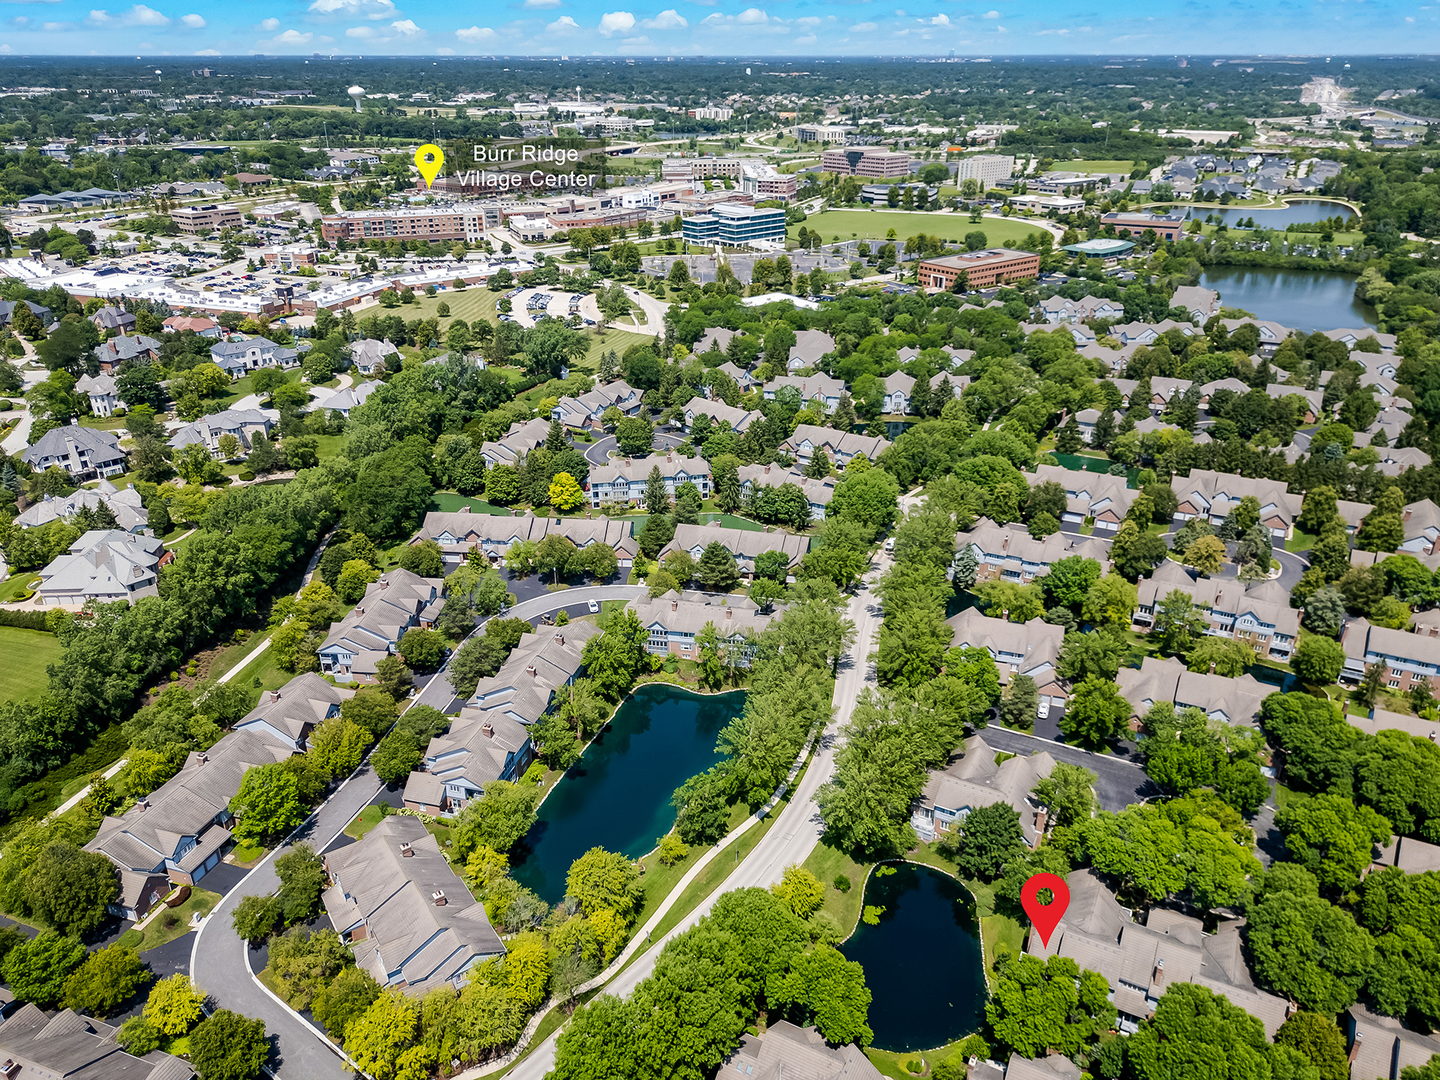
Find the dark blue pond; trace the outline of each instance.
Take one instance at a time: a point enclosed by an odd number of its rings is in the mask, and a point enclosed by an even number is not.
[[[864,905],[884,907],[877,926],[860,922],[851,938],[840,947],[846,957],[862,964],[872,996],[869,1018],[876,1047],[899,1053],[936,1048],[981,1028],[987,999],[982,950],[973,897],[957,881],[936,870],[908,863],[892,864],[895,873],[871,874],[865,890]]]
[[[1375,308],[1354,299],[1355,276],[1327,270],[1298,270],[1237,266],[1211,266],[1201,274],[1200,284],[1219,293],[1223,305],[1251,312],[1258,318],[1308,332],[1378,325]]]
[[[635,859],[654,848],[656,838],[670,831],[676,817],[670,802],[674,789],[717,762],[715,744],[719,731],[743,710],[744,691],[702,697],[666,684],[648,684],[637,689],[619,708],[612,723],[559,782],[540,807],[536,824],[511,853],[513,878],[552,904],[564,897],[566,875],[573,860],[596,845]]]

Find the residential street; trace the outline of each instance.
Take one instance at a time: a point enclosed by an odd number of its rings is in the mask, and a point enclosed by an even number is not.
[[[583,454],[592,465],[602,465],[606,463],[610,454],[618,449],[618,442],[614,436],[606,436],[585,447]],[[683,440],[677,436],[660,433],[656,433],[654,440],[655,451],[661,452],[678,447]]]

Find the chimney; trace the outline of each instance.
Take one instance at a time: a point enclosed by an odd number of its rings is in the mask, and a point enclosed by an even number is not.
[[[728,606],[726,608],[726,619],[728,620],[732,618],[733,614],[733,609]]]
[[[674,458],[673,453],[667,452],[666,458],[667,462],[673,462]]]
[[[269,697],[272,704],[281,700],[281,690],[277,689],[270,692]]]
[[[671,611],[674,612],[678,610],[678,600],[672,599],[671,604]]]
[[[535,664],[531,663],[526,668],[526,674],[533,677],[537,675],[537,670]]]
[[[1216,666],[1215,662],[1212,661],[1209,667],[1209,674],[1214,676]]]
[[[197,756],[199,765],[204,767],[208,762],[208,754],[201,752]]]
[[[1152,981],[1156,983],[1162,982],[1164,978],[1164,960],[1160,957],[1156,962]]]
[[[554,636],[554,642],[558,645],[563,646],[565,642],[564,637],[562,633],[556,633]]]
[[[438,890],[432,894],[432,901],[437,908],[446,906],[447,900],[443,890]]]
[[[143,812],[148,809],[148,798],[142,798],[137,801],[136,806],[139,811]]]
[[[1353,1064],[1358,1057],[1364,1037],[1363,1033],[1356,1031],[1354,1039],[1347,1059],[1349,1063]]]
[[[414,854],[412,845],[407,842],[400,844],[400,854],[402,858],[412,858]]]
[[[769,475],[771,471],[771,465],[767,463],[764,467],[764,471],[765,475]]]
[[[1035,820],[1035,827],[1038,836],[1043,837],[1045,833],[1048,822],[1048,809],[1043,806],[1037,810]]]
[[[388,578],[382,576],[379,583],[382,591],[388,588],[389,582]]]

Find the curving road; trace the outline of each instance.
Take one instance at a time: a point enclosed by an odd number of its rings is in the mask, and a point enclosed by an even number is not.
[[[855,703],[864,689],[877,685],[875,669],[868,659],[880,621],[880,608],[869,590],[890,561],[882,555],[850,603],[848,615],[855,623],[857,634],[854,646],[841,663],[835,687],[833,716],[795,793],[769,831],[719,889],[608,984],[604,991],[624,998],[650,973],[663,944],[693,926],[725,891],[749,887],[767,887],[779,880],[786,866],[803,863],[820,840],[824,825],[813,802],[817,791],[832,776],[838,731],[848,722]],[[541,1080],[554,1066],[557,1033],[552,1033],[507,1074],[509,1080]]]
[[[606,465],[611,453],[618,451],[618,440],[613,436],[606,436],[587,446],[583,452],[587,460],[593,465]],[[678,436],[660,433],[655,433],[653,446],[656,450],[663,451],[677,448],[684,439]]]

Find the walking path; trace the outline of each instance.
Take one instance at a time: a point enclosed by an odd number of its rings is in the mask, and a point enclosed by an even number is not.
[[[87,784],[84,788],[77,792],[46,816],[44,824],[63,814],[84,800],[90,792],[92,785]],[[122,758],[102,774],[107,779],[112,779],[127,763],[129,758]]]

